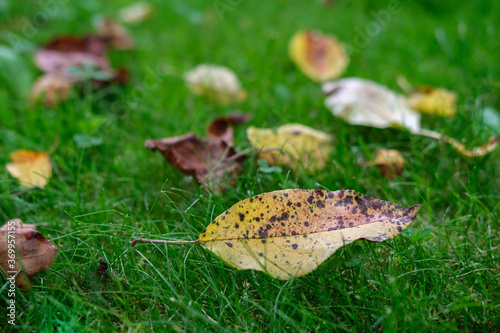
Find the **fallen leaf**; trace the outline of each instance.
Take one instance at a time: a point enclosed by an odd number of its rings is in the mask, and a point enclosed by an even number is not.
[[[401,175],[405,162],[404,158],[398,150],[394,149],[387,150],[385,149],[379,149],[377,152],[374,160],[362,163],[362,166],[370,166],[377,165],[379,168],[383,176],[390,179],[394,179],[396,175],[397,176]]]
[[[268,129],[258,128],[251,126],[247,129],[247,136],[252,145],[257,151],[270,150],[259,154],[259,158],[261,158],[271,165],[288,165],[294,168],[300,165],[311,171],[315,171],[324,167],[329,156],[333,149],[332,143],[334,138],[330,135],[301,124],[287,124],[275,129]]]
[[[52,175],[52,165],[49,156],[46,152],[38,152],[26,150],[18,150],[10,154],[13,163],[7,163],[6,167],[10,174],[20,182],[21,186],[30,187],[35,187],[44,188],[48,181]]]
[[[238,155],[235,150],[224,141],[200,138],[191,132],[186,135],[158,140],[146,140],[145,147],[153,151],[158,150],[162,153],[168,163],[184,174],[195,176],[200,182],[211,187],[214,193],[222,192],[228,187],[234,184],[237,180],[231,177],[239,174],[242,170],[242,164],[246,157],[243,155]]]
[[[261,194],[241,201],[216,218],[200,235],[197,241],[169,241],[138,239],[131,241],[131,245],[141,242],[176,244],[191,244],[198,243],[218,256],[228,264],[238,269],[252,269],[262,271],[275,278],[284,280],[305,275],[313,271],[339,248],[359,239],[381,242],[396,236],[412,222],[419,210],[420,205],[406,208],[387,201],[378,200],[350,190],[335,191],[291,189]]]
[[[36,103],[37,101],[41,100],[45,106],[49,107],[53,107],[66,100],[69,98],[72,86],[71,82],[64,77],[53,73],[49,74],[45,74],[36,81],[32,87],[31,95],[31,99],[32,103]]]
[[[291,39],[289,45],[289,55],[291,59],[299,68],[302,72],[310,78],[315,81],[321,82],[336,78],[342,75],[349,63],[349,58],[346,51],[340,42],[333,36],[326,35],[316,31],[298,31]]]
[[[68,80],[75,81],[76,77],[67,71],[68,68],[75,67],[83,67],[86,63],[90,63],[100,70],[106,73],[112,74],[112,70],[107,59],[106,53],[107,53],[109,42],[100,37],[94,36],[89,36],[80,38],[69,36],[62,36],[54,39],[42,47],[35,55],[35,61],[38,67],[46,73],[54,73],[67,78]]]
[[[340,80],[324,83],[322,89],[327,96],[325,100],[325,105],[333,114],[351,124],[369,126],[380,128],[393,127],[404,127],[414,134],[420,135],[444,141],[451,145],[461,154],[467,157],[478,157],[483,156],[495,150],[499,142],[499,138],[491,137],[486,144],[469,150],[461,143],[455,139],[434,131],[420,128],[420,114],[411,108],[406,98],[375,82],[358,78],[347,78]]]
[[[357,78],[347,78],[323,84],[322,89],[327,96],[325,100],[326,107],[336,116],[341,118],[350,124],[370,126],[380,128],[384,128],[394,126],[401,126],[413,131],[420,130],[420,114],[409,107],[408,103],[406,98],[375,82],[368,80]]]
[[[118,15],[123,22],[132,23],[138,23],[143,21],[151,17],[153,12],[153,7],[148,2],[144,1],[139,1],[128,6],[118,11]]]
[[[227,116],[217,118],[211,122],[207,129],[207,134],[210,138],[225,141],[229,146],[233,146],[233,139],[234,135],[232,127],[247,122],[251,119],[251,115],[239,112],[235,112]]]
[[[0,228],[0,267],[10,276],[21,269],[23,271],[16,276],[16,285],[25,291],[27,291],[32,287],[28,277],[34,277],[43,269],[49,269],[56,256],[57,249],[54,245],[35,229],[35,225],[24,224],[18,219],[9,220],[9,221]]]
[[[451,117],[456,114],[456,101],[457,97],[455,93],[444,89],[425,86],[421,86],[412,92],[408,99],[409,104],[412,108],[425,113]]]
[[[213,102],[223,105],[245,101],[247,94],[242,88],[241,84],[235,73],[226,67],[222,66],[207,64],[201,64],[185,74],[185,80],[193,93],[197,95],[205,97]]]
[[[107,41],[108,41],[111,47],[118,50],[129,50],[134,48],[135,44],[125,28],[112,19],[108,18],[104,18],[98,22],[97,31],[98,36]]]

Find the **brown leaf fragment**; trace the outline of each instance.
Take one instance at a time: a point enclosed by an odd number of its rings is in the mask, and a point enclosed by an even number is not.
[[[32,287],[27,277],[34,277],[43,269],[49,269],[57,253],[57,249],[54,245],[35,229],[35,225],[24,224],[18,219],[10,220],[0,228],[0,266],[8,276],[12,276],[13,272],[21,271],[16,277],[16,285],[20,288],[26,291]]]
[[[200,182],[211,187],[214,193],[222,192],[229,186],[233,185],[236,180],[227,178],[239,174],[242,170],[242,164],[246,157],[242,155],[237,155],[236,151],[224,141],[200,138],[191,132],[186,135],[158,140],[146,140],[145,147],[153,151],[158,150],[162,153],[168,163],[184,174],[195,176]]]
[[[99,265],[96,270],[97,275],[101,277],[105,277],[109,268],[108,264],[105,262],[103,258],[99,258]]]
[[[87,63],[91,63],[104,72],[111,73],[112,71],[106,56],[109,42],[103,38],[95,36],[80,37],[66,36],[61,36],[54,39],[42,47],[35,55],[35,61],[38,67],[46,73],[56,73],[71,80],[75,80],[74,76],[66,70],[71,67],[80,67]]]
[[[360,165],[365,166],[372,166],[377,165],[379,168],[383,176],[391,180],[398,176],[402,174],[404,163],[405,165],[405,160],[399,151],[394,149],[387,150],[385,149],[379,149],[376,154],[375,159],[372,161],[365,162]]]
[[[207,135],[213,139],[225,141],[229,146],[233,146],[233,139],[234,135],[233,130],[231,126],[235,126],[247,122],[251,119],[251,115],[239,112],[235,112],[227,116],[217,118],[211,122],[207,129]]]
[[[128,33],[125,28],[118,23],[114,19],[106,18],[99,21],[97,28],[97,32],[98,36],[102,38],[108,42],[112,48],[119,50],[129,50],[134,48],[135,44],[133,40]]]

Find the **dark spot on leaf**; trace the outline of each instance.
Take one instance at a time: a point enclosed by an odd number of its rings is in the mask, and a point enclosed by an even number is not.
[[[261,252],[260,254],[259,252],[259,256],[261,256],[261,257],[265,255]]]
[[[239,224],[237,223],[235,223],[235,227],[236,229],[239,228]]]
[[[260,241],[264,244],[266,243],[266,240],[264,239]]]
[[[287,203],[287,206],[291,206],[292,204],[291,200],[290,202],[289,200]]]
[[[273,227],[269,224],[267,224],[266,227],[267,230],[271,229]]]
[[[284,226],[285,226],[285,223],[282,222],[281,225]]]
[[[397,229],[400,233],[402,230],[403,230],[401,226],[398,226]]]
[[[314,197],[312,196],[310,196],[307,200],[308,203],[311,204],[312,204]]]
[[[289,214],[285,212],[285,213],[282,214],[281,219],[281,220],[285,221],[288,220],[289,216]]]
[[[297,202],[296,205],[297,207],[301,207],[303,205],[299,202]]]
[[[225,244],[230,247],[232,248],[233,246],[234,245],[230,242],[226,242]]]
[[[320,200],[318,200],[316,204],[318,208],[325,208],[324,202]]]
[[[334,192],[330,192],[332,191],[328,192],[328,198],[332,199],[334,196]]]
[[[294,231],[292,231],[292,235],[295,235],[298,234]]]
[[[292,244],[292,247],[293,249],[297,249],[298,245],[296,244]]]
[[[258,231],[259,237],[262,238],[266,238],[268,237],[268,233],[267,230],[265,230],[261,228]]]
[[[260,218],[258,217],[256,217],[255,220],[256,222],[260,222]]]
[[[309,222],[304,222],[304,224],[307,228],[309,226]]]
[[[244,221],[245,215],[241,213],[240,212],[239,217],[240,221]]]
[[[273,215],[270,219],[269,221],[271,222],[275,222],[276,220],[276,215]]]

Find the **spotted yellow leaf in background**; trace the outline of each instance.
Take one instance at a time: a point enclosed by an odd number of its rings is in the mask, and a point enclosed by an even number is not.
[[[18,150],[10,154],[13,163],[7,163],[6,167],[9,172],[14,178],[18,179],[21,185],[27,187],[35,187],[44,188],[48,181],[52,175],[52,165],[49,156],[46,152],[38,152],[26,150]]]
[[[363,239],[380,242],[395,237],[413,221],[419,209],[419,205],[406,208],[387,201],[378,200],[350,190],[335,191],[290,189],[261,194],[241,201],[219,216],[199,235],[198,243],[216,254],[227,263],[239,269],[252,269],[262,271],[275,278],[285,280],[294,276],[298,277],[310,273],[342,246],[359,239]]]
[[[289,43],[289,55],[291,59],[305,75],[315,81],[321,82],[336,78],[342,75],[349,63],[349,58],[342,44],[333,36],[326,35],[316,31],[298,31],[291,39]]]
[[[453,92],[444,89],[428,87],[429,86],[423,86],[412,92],[408,100],[411,107],[422,112],[430,114],[435,114],[441,116],[446,116],[450,117],[456,115],[456,103],[457,95]]]
[[[295,167],[299,164],[309,170],[314,171],[324,167],[327,159],[331,153],[333,148],[333,136],[306,126],[299,124],[288,124],[280,127],[275,130],[271,129],[257,128],[252,126],[247,129],[247,136],[253,147],[260,151],[263,150],[275,149],[275,150],[262,153],[258,156],[271,165],[288,165]]]

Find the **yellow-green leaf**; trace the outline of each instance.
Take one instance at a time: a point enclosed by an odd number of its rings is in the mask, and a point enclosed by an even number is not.
[[[309,170],[314,171],[322,168],[326,165],[326,160],[331,153],[333,148],[332,142],[333,136],[306,126],[299,124],[288,124],[280,127],[275,130],[271,129],[257,128],[252,126],[247,129],[247,136],[253,147],[259,150],[272,150],[259,154],[259,158],[263,159],[271,165],[289,165],[295,168],[298,163]]]
[[[446,116],[451,117],[456,115],[456,105],[457,95],[453,92],[439,88],[434,88],[426,86],[421,86],[416,91],[412,92],[408,100],[411,107],[422,112],[430,114],[435,114],[441,116]]]
[[[200,234],[198,242],[216,254],[227,263],[239,269],[251,269],[263,271],[276,279],[288,279],[294,276],[298,277],[309,273],[315,269],[339,248],[356,240],[361,239],[380,242],[396,236],[412,222],[419,209],[419,205],[407,208],[389,202],[371,198],[365,195],[349,190],[334,191],[290,189],[261,194],[241,201],[219,216]]]

